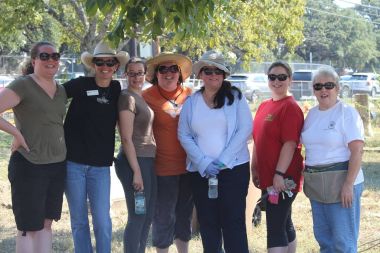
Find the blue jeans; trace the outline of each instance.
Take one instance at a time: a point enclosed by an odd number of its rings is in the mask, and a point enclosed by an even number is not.
[[[360,220],[360,198],[364,188],[363,183],[354,186],[353,202],[351,208],[344,208],[341,203],[326,204],[311,200],[313,219],[313,228],[315,237],[319,244],[321,253],[353,253],[357,252],[357,244]]]
[[[67,161],[67,175],[65,192],[69,207],[73,240],[76,253],[93,253],[92,249],[88,216],[87,197],[90,204],[93,225],[96,242],[96,253],[111,253],[111,248],[112,226],[110,215],[110,167],[96,167]]]

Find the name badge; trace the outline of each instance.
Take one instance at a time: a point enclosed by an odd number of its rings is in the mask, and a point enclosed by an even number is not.
[[[86,90],[87,96],[95,96],[99,95],[99,91],[97,90],[88,90],[87,92]]]

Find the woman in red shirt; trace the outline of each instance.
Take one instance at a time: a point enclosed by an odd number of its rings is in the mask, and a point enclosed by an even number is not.
[[[295,252],[296,248],[296,235],[291,216],[291,205],[300,189],[301,175],[303,167],[303,160],[299,143],[300,135],[303,126],[304,118],[301,110],[297,103],[288,91],[290,85],[292,80],[292,72],[290,66],[284,62],[279,61],[272,63],[268,70],[269,87],[271,90],[272,98],[265,101],[258,108],[254,121],[253,136],[254,142],[251,167],[253,183],[263,191],[264,195],[268,194],[269,198],[265,198],[266,203],[267,231],[267,244],[268,252]],[[285,182],[290,182],[291,179],[296,185],[289,194],[284,193],[290,188]]]

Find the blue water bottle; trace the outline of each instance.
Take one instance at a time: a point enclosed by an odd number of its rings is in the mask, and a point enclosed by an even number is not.
[[[137,191],[134,193],[135,205],[135,214],[139,215],[144,214],[146,213],[145,202],[145,195],[143,191]]]

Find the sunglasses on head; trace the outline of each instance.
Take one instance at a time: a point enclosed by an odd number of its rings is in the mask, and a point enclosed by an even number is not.
[[[115,60],[111,60],[103,61],[105,60],[97,59],[95,58],[93,61],[94,64],[99,67],[106,65],[108,67],[112,67],[118,64],[119,63]]]
[[[144,76],[146,74],[143,72],[127,72],[126,75],[130,77]]]
[[[47,61],[51,58],[52,60],[57,61],[59,60],[61,55],[57,52],[49,54],[50,53],[43,52],[39,54],[38,57],[41,61]]]
[[[223,75],[224,73],[224,71],[217,68],[204,68],[200,71],[204,71],[202,72],[206,75],[212,75],[214,73],[216,75]]]
[[[289,75],[283,74],[278,74],[280,75],[272,74],[268,74],[268,77],[270,81],[275,81],[277,78],[279,81],[283,81],[287,80],[288,76]]]
[[[327,82],[325,83],[315,83],[313,86],[314,90],[320,91],[318,90],[320,90],[324,87],[325,89],[330,90],[332,89],[337,85],[333,82]]]
[[[178,73],[179,71],[179,66],[177,65],[172,65],[168,67],[166,66],[159,66],[158,69],[157,69],[160,74],[167,74],[169,72],[174,73]]]

